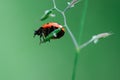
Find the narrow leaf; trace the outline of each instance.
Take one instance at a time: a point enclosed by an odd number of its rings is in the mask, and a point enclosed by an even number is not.
[[[45,13],[41,18],[40,20],[42,21],[47,19],[53,11],[55,9],[51,9],[46,11],[45,12]]]

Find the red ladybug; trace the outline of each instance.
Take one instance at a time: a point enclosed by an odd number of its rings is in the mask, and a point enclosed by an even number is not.
[[[47,23],[43,25],[41,26],[43,27],[38,28],[40,29],[35,30],[34,34],[34,38],[36,35],[40,36],[40,40],[41,42],[45,42],[45,38],[52,32],[53,32],[57,29],[59,28],[61,30],[59,32],[54,34],[49,40],[50,42],[50,39],[58,39],[62,37],[65,33],[64,27],[59,24],[55,22],[51,22]]]

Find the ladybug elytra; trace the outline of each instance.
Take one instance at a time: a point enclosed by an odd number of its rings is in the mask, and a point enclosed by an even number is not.
[[[36,35],[40,36],[40,43],[46,42],[51,40],[49,39],[57,39],[61,38],[64,34],[65,32],[64,27],[59,24],[55,22],[50,22],[48,23],[47,23],[43,25],[41,26],[43,27],[38,28],[40,29],[35,30],[34,34],[34,38]]]

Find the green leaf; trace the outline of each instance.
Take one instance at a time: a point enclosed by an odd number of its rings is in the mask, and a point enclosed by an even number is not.
[[[51,38],[55,37],[56,34],[60,32],[62,28],[59,28],[57,29],[52,32],[45,38],[45,42],[48,41],[50,41]]]
[[[53,11],[55,9],[51,9],[46,11],[45,12],[45,13],[41,18],[40,20],[42,21],[47,19]]]

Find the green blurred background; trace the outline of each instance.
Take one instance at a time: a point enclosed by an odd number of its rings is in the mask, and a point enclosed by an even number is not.
[[[75,48],[67,31],[63,38],[62,38],[58,40],[51,40],[51,42],[45,44],[39,45],[39,39],[38,37],[34,38],[33,37],[34,30],[38,28],[43,24],[47,22],[54,21],[59,23],[63,25],[63,19],[61,15],[55,12],[57,17],[53,18],[49,18],[49,19],[42,22],[40,22],[40,18],[44,13],[44,11],[53,7],[52,0],[0,0],[0,80],[71,80],[73,65],[75,54]],[[84,0],[82,2],[76,5],[66,13],[67,15],[67,21],[70,28],[73,33],[78,41],[82,43],[90,39],[92,35],[98,34],[104,32],[112,32],[115,34],[105,39],[100,40],[97,44],[94,45],[93,43],[82,50],[79,56],[78,64],[76,73],[76,80],[120,80],[120,1],[118,0],[88,0],[88,7],[86,16],[85,21],[84,29],[83,30],[82,37],[79,41],[80,25],[82,13],[84,6]],[[56,0],[57,6],[62,10],[67,6],[67,2],[71,0]]]

